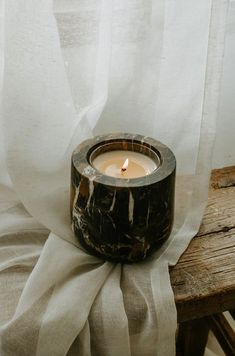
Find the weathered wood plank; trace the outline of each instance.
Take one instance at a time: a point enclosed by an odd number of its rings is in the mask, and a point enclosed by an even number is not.
[[[208,206],[205,212],[201,228],[197,236],[193,239],[188,248],[182,256],[177,264],[172,270],[170,274],[177,308],[179,321],[184,321],[197,318],[235,308],[235,188],[232,183],[235,170],[235,166],[231,169],[225,169],[226,175],[220,169],[213,172],[212,181],[212,187],[209,194]],[[221,185],[216,185],[216,178],[218,183]],[[223,189],[218,187],[223,185]],[[225,187],[226,183],[230,186]]]
[[[233,186],[235,186],[235,166],[229,166],[231,167],[226,167],[222,169],[217,169],[213,170],[211,178],[211,186],[216,189],[221,188],[225,188]]]
[[[171,273],[171,279],[180,321],[201,317],[205,315],[213,314],[234,308],[235,304],[235,229],[232,229],[226,233],[216,233],[207,237],[201,236],[193,239],[188,249],[183,255],[180,260]]]
[[[215,189],[211,188],[209,192],[208,205],[203,218],[203,222],[199,231],[198,235],[204,235],[208,233],[223,231],[226,231],[234,227],[235,227],[235,187],[230,187],[226,188]]]

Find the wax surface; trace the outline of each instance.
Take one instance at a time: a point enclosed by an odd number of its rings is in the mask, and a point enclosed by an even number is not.
[[[128,179],[131,178],[136,178],[148,175],[154,171],[157,167],[156,163],[149,157],[145,155],[138,152],[126,150],[114,150],[116,151],[111,151],[103,153],[99,155],[93,160],[92,165],[96,168],[101,172],[106,175],[118,178]],[[122,171],[123,164],[127,158],[129,162],[128,166],[125,171]]]

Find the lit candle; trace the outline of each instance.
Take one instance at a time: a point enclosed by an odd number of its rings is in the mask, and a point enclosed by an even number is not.
[[[108,176],[125,179],[142,177],[151,174],[157,167],[156,163],[152,159],[146,155],[142,154],[138,152],[127,150],[115,150],[103,153],[94,158],[92,165],[102,173]]]
[[[73,151],[71,166],[71,217],[73,230],[81,246],[90,253],[105,259],[117,262],[136,262],[144,259],[158,249],[169,236],[172,228],[174,211],[174,188],[176,163],[174,155],[167,146],[149,137],[125,133],[112,133],[94,137],[83,142]]]

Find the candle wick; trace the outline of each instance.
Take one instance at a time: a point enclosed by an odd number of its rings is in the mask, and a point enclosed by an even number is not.
[[[127,158],[124,163],[121,169],[121,172],[125,172],[127,170],[129,162],[129,159]]]

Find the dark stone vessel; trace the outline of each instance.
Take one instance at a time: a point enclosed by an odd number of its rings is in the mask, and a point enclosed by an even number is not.
[[[158,249],[169,236],[172,228],[174,212],[174,198],[176,162],[172,151],[165,145],[151,138],[138,135],[117,133],[99,136],[85,141],[76,148],[72,155],[71,186],[71,210],[72,228],[80,243],[88,252],[103,259],[118,262],[129,263],[141,261]],[[104,174],[97,170],[92,164],[92,160],[98,155],[104,152],[114,150],[132,150],[148,156],[156,162],[157,168],[148,175],[132,179],[115,178]]]

